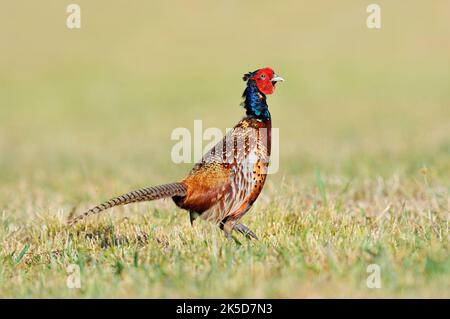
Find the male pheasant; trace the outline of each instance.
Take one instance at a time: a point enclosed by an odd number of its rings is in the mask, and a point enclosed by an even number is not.
[[[204,155],[200,162],[196,164],[186,178],[179,182],[140,189],[114,198],[87,211],[69,221],[70,226],[90,215],[95,214],[115,206],[138,202],[171,197],[178,207],[189,211],[191,223],[198,217],[218,224],[230,240],[233,229],[250,238],[258,239],[256,235],[247,227],[239,222],[243,215],[247,212],[258,197],[265,183],[270,158],[271,144],[271,117],[266,100],[266,95],[273,93],[277,82],[284,80],[275,74],[271,68],[263,68],[244,75],[243,79],[247,84],[243,97],[242,104],[246,111],[246,116],[215,146]]]

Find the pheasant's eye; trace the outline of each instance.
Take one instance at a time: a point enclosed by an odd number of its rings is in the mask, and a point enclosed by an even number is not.
[[[260,77],[261,80],[265,80],[266,77],[265,74],[261,74]]]

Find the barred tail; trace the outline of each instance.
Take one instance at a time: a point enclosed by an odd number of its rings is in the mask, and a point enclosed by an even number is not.
[[[133,191],[117,197],[113,198],[106,202],[90,209],[82,214],[74,218],[69,221],[69,225],[72,225],[91,215],[96,214],[108,209],[116,206],[123,205],[135,202],[148,201],[169,197],[178,196],[184,196],[186,191],[186,186],[181,183],[171,183],[168,184],[145,188]]]

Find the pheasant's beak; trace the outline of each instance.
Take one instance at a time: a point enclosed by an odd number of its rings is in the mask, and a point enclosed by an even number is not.
[[[285,80],[281,77],[275,74],[274,73],[272,80],[271,78],[271,82],[277,83],[275,82],[281,82]]]

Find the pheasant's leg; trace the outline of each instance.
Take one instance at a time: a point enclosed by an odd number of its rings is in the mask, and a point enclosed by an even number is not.
[[[233,241],[232,232],[234,227],[233,222],[229,220],[229,221],[222,223],[220,228],[224,231],[226,238],[231,241],[232,239]]]
[[[236,225],[236,221],[231,220],[227,220],[229,221],[221,222],[220,227],[224,232],[226,237],[229,241],[233,241],[240,246],[242,244],[236,237],[232,235],[233,230],[234,230]]]
[[[194,220],[200,215],[196,212],[191,211],[189,212],[190,216],[190,222],[193,227],[193,224]]]
[[[258,240],[258,238],[255,233],[248,228],[248,227],[243,224],[236,224],[234,227],[234,229],[242,234],[249,239],[253,239]]]

